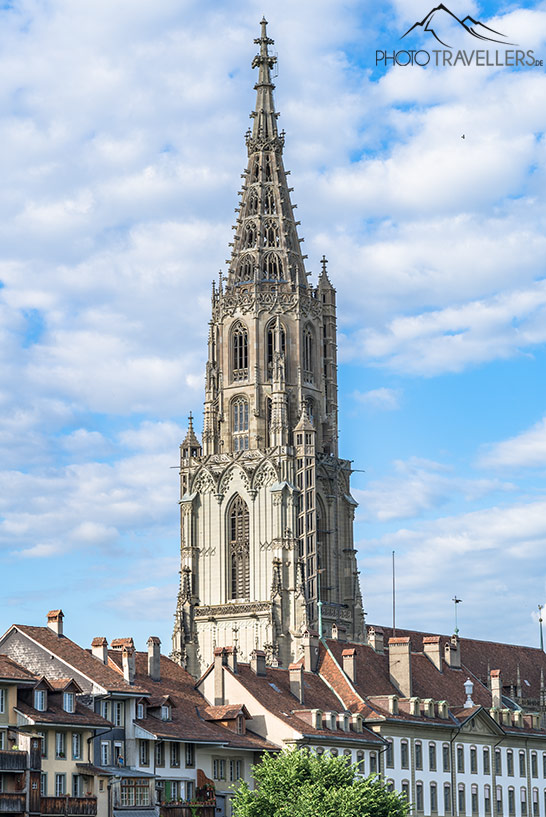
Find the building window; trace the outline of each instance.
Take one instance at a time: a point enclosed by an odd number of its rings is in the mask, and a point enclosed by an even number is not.
[[[180,767],[180,743],[170,742],[170,766],[176,768]]]
[[[75,697],[74,693],[66,692],[63,695],[63,708],[65,712],[70,713],[75,713]]]
[[[392,792],[394,791],[394,781],[390,779],[386,782],[387,791]]]
[[[279,233],[277,224],[272,221],[268,221],[265,226],[263,237],[263,246],[266,248],[278,248],[280,245]]]
[[[486,776],[490,774],[490,751],[488,747],[484,747],[483,752],[483,772]]]
[[[43,772],[41,772],[40,779],[40,795],[43,797],[47,796],[47,773]]]
[[[416,807],[417,811],[422,812],[424,808],[423,787],[423,783],[419,781],[416,784]]]
[[[508,812],[510,817],[514,817],[515,813],[515,791],[513,787],[509,787],[508,790]]]
[[[282,263],[278,254],[274,252],[270,252],[266,254],[263,263],[263,280],[276,281],[282,280],[283,276]]]
[[[503,797],[502,786],[496,786],[496,814],[499,817],[503,814]]]
[[[502,767],[501,750],[496,748],[495,753],[495,774],[497,775],[501,775],[502,773]]]
[[[186,743],[185,746],[185,766],[188,768],[193,768],[195,765],[195,745],[192,743]]]
[[[243,249],[247,249],[255,247],[257,234],[256,226],[253,222],[249,222],[244,229],[243,245]]]
[[[415,741],[415,768],[422,771],[423,765],[422,745],[421,741]]]
[[[55,732],[55,753],[56,759],[62,759],[66,758],[66,737],[64,732]]]
[[[139,740],[139,765],[144,766],[149,766],[150,759],[149,756],[149,740]]]
[[[450,758],[450,744],[443,744],[442,749],[442,754],[443,772],[449,772],[451,767]]]
[[[110,743],[107,741],[101,741],[101,766],[108,766],[110,761]]]
[[[112,704],[113,712],[112,719],[113,717],[113,722],[116,727],[123,727],[124,716],[123,707],[123,702],[119,701],[114,701]]]
[[[144,704],[138,702],[137,707],[137,719],[141,720],[144,719]]]
[[[249,598],[250,593],[249,562],[249,512],[246,504],[240,496],[236,495],[231,504],[228,516],[229,546],[229,557],[231,576],[231,599],[237,599]]]
[[[268,379],[271,379],[273,372],[273,365],[275,352],[279,352],[285,355],[286,347],[286,334],[284,329],[281,325],[279,332],[279,336],[277,339],[277,331],[275,322],[271,322],[267,328],[266,347],[266,370]]]
[[[544,752],[542,756],[543,768],[543,778],[545,778],[546,780],[546,752]]]
[[[150,802],[149,784],[141,779],[126,778],[121,780],[121,803],[122,807],[131,806],[148,806]]]
[[[55,776],[55,796],[57,797],[62,796],[66,794],[66,774],[62,773],[62,774],[57,773]]]
[[[510,777],[514,775],[514,769],[513,752],[511,749],[507,750],[507,773]]]
[[[229,778],[230,782],[236,782],[240,780],[243,776],[242,767],[242,760],[229,760]]]
[[[410,788],[409,781],[405,780],[403,780],[401,784],[401,789],[402,793],[406,798],[409,802],[410,798]]]
[[[377,763],[377,755],[375,752],[371,752],[370,755],[370,774],[376,774],[378,770]]]
[[[249,405],[247,399],[240,397],[234,400],[232,404],[232,427],[233,447],[235,452],[239,451],[248,450],[249,446]]]
[[[525,787],[521,787],[520,792],[520,809],[521,817],[527,817],[527,791]]]
[[[106,700],[102,700],[100,703],[100,712],[101,716],[107,720],[109,719],[109,702]]]
[[[161,719],[165,721],[171,720],[170,719],[170,706],[166,705],[162,705],[161,710]]]
[[[430,783],[430,809],[431,813],[436,813],[438,809],[437,788],[436,783]]]
[[[451,814],[451,789],[450,784],[444,784],[444,814]]]
[[[477,750],[474,746],[470,748],[470,769],[471,773],[476,774],[478,770],[477,765]]]
[[[532,792],[533,812],[532,810],[533,817],[539,817],[539,793],[537,788],[533,788]]]
[[[394,760],[393,745],[392,740],[389,740],[386,750],[386,766],[390,768],[394,768]]]
[[[477,785],[472,785],[471,790],[471,810],[473,817],[478,814],[478,789]]]
[[[72,758],[75,760],[81,760],[81,737],[80,733],[73,732],[72,735]]]
[[[429,742],[429,771],[436,771],[437,765],[436,744],[433,742]]]
[[[190,801],[194,799],[194,782],[192,781],[187,781],[186,784],[186,798],[189,802]]]
[[[213,780],[225,780],[226,774],[225,768],[226,764],[225,759],[213,759]]]
[[[241,322],[236,323],[232,333],[232,361],[233,381],[246,380],[248,377],[248,334],[247,330]]]
[[[464,773],[464,746],[458,745],[456,750],[457,764],[457,773]]]
[[[309,327],[305,327],[303,334],[303,372],[304,380],[311,382],[313,381],[314,354],[314,337],[312,329]]]
[[[46,733],[42,732],[38,732],[38,737],[41,742],[41,758],[47,758],[47,738]],[[2,744],[0,739],[0,748],[5,748]]]
[[[402,740],[400,746],[401,767],[404,769],[409,769],[409,753],[408,744],[407,740]]]
[[[4,714],[5,712],[5,703],[6,697],[4,688],[0,688],[0,714]]]
[[[276,207],[274,195],[273,190],[268,190],[265,195],[263,204],[263,208],[264,214],[270,215],[274,215],[276,212]]]
[[[464,815],[466,812],[465,788],[464,784],[459,784],[458,791],[458,809],[460,815]]]
[[[34,708],[38,711],[46,711],[46,691],[42,689],[43,690],[34,690]]]
[[[83,788],[82,779],[81,775],[77,774],[72,774],[72,797],[81,797],[83,794]]]
[[[484,800],[485,814],[487,815],[491,814],[491,791],[489,785],[485,785],[484,790]]]
[[[165,745],[163,741],[158,741],[155,746],[155,762],[156,766],[160,767],[164,767],[165,763]]]
[[[521,777],[525,777],[526,775],[526,759],[525,752],[520,750],[519,755],[519,776]]]
[[[532,752],[531,757],[531,776],[534,778],[538,778],[538,761],[537,754],[536,752]]]

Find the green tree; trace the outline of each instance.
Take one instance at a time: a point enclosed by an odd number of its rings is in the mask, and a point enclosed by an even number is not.
[[[365,778],[358,775],[356,767],[347,764],[343,758],[333,757],[328,754],[318,756],[305,751],[287,749],[275,756],[264,756],[261,763],[251,768],[258,785],[257,790],[251,790],[244,781],[236,791],[233,801],[233,814],[237,817],[405,817],[409,812],[408,800],[399,793],[389,792],[380,778],[375,775]]]

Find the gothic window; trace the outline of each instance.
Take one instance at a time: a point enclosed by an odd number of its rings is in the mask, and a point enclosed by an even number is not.
[[[315,400],[311,397],[307,397],[305,400],[306,413],[313,426],[315,426]]]
[[[238,272],[238,280],[242,282],[243,281],[248,281],[252,280],[253,276],[253,257],[250,255],[246,255],[240,262]]]
[[[274,352],[279,351],[284,354],[286,351],[286,333],[282,326],[280,330],[280,349],[276,349],[276,337],[275,322],[271,322],[268,326],[267,331],[267,348],[266,352],[267,356],[266,363],[266,367],[267,377],[270,379],[272,375],[273,367]]]
[[[257,235],[256,226],[252,221],[246,225],[244,233],[243,244],[243,249],[255,247],[256,243],[256,239]]]
[[[303,369],[304,379],[309,382],[313,382],[314,346],[314,338],[312,329],[308,326],[304,328],[303,337]]]
[[[247,215],[254,215],[258,213],[258,205],[259,199],[257,191],[253,190],[250,194],[248,202],[247,211]]]
[[[249,598],[249,513],[246,502],[237,494],[232,501],[228,515],[228,542],[231,584],[230,589],[230,595],[232,599],[238,599]]]
[[[235,451],[247,450],[249,446],[249,412],[248,401],[243,397],[238,397],[232,403],[232,425],[233,447]]]
[[[268,215],[272,215],[276,214],[276,207],[274,194],[273,190],[268,190],[265,195],[264,202],[263,210],[264,214]]]
[[[318,560],[318,566],[320,571],[321,591],[321,596],[323,601],[328,601],[330,598],[330,590],[328,576],[328,521],[324,503],[317,492],[316,503],[317,546]]]
[[[265,181],[270,183],[273,179],[272,178],[272,168],[270,158],[268,157],[265,162]]]
[[[266,446],[267,448],[271,447],[271,432],[272,410],[272,399],[269,397],[267,397],[265,403],[266,409],[265,413],[266,419],[266,436],[265,434]]]
[[[260,168],[259,158],[256,158],[253,163],[251,175],[251,180],[253,181],[257,181],[259,180],[259,176]]]
[[[265,226],[263,237],[263,247],[275,248],[279,247],[280,243],[279,235],[278,226],[275,222],[267,222]]]
[[[266,280],[282,280],[282,264],[279,256],[275,253],[269,253],[265,256],[263,270],[263,278]]]
[[[232,332],[232,356],[233,380],[243,380],[248,378],[248,331],[240,321],[235,326]]]

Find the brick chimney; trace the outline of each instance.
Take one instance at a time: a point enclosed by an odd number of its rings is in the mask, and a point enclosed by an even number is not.
[[[224,647],[225,652],[227,665],[231,671],[235,674],[237,673],[237,649],[234,645],[233,647]]]
[[[439,671],[442,671],[442,653],[440,636],[427,636],[423,638],[423,652],[432,662]]]
[[[47,615],[47,626],[56,633],[57,636],[63,636],[63,621],[64,615],[62,609],[58,609],[49,611]]]
[[[266,656],[264,651],[255,649],[251,654],[250,665],[252,671],[258,676],[265,677],[266,675]]]
[[[411,652],[411,645],[409,637],[389,638],[389,669],[391,682],[400,690],[402,697],[411,697],[412,693]]]
[[[379,628],[369,627],[368,630],[368,641],[369,645],[373,648],[376,653],[383,654],[384,652],[384,637],[383,630]]]
[[[502,706],[502,684],[501,669],[493,669],[490,673],[490,677],[492,700],[492,707],[500,709]]]
[[[214,705],[224,705],[224,674],[223,669],[227,664],[227,657],[225,653],[225,648],[215,648],[214,653]]]
[[[161,642],[159,638],[155,636],[150,636],[147,642],[148,650],[148,674],[152,681],[159,681],[161,677],[160,660],[160,652]]]
[[[91,647],[91,651],[93,656],[106,665],[108,661],[108,643],[106,637],[96,637],[92,640]]]
[[[460,641],[457,635],[453,635],[448,643],[447,641],[444,647],[444,658],[449,667],[453,669],[461,669]]]
[[[351,682],[356,683],[356,648],[347,648],[342,651],[343,670]]]
[[[305,632],[302,641],[303,641],[304,655],[304,666],[306,671],[312,672],[316,672],[318,666],[319,650],[319,642],[318,633],[310,630]]]
[[[123,674],[126,682],[132,685],[134,683],[135,673],[135,653],[134,648],[125,645],[122,649],[122,660]]]
[[[298,700],[300,704],[304,704],[304,687],[303,674],[304,670],[302,664],[289,664],[289,672],[290,692]]]

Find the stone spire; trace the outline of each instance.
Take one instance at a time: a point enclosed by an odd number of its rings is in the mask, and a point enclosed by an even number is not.
[[[291,203],[287,177],[282,158],[284,133],[279,134],[273,95],[274,85],[271,80],[271,70],[277,58],[269,54],[268,48],[274,41],[267,36],[267,22],[264,18],[261,22],[261,36],[254,41],[261,48],[251,66],[258,69],[258,80],[256,84],[256,108],[251,114],[254,127],[245,134],[249,161],[243,176],[245,180],[240,194],[242,198],[237,221],[228,275],[227,291],[244,284],[257,284],[264,288],[284,282],[308,288],[307,277]]]

